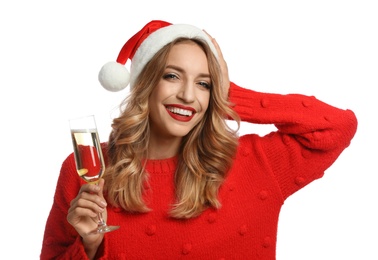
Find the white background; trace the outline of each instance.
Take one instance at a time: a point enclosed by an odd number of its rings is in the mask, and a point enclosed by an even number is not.
[[[277,248],[277,260],[328,259],[378,259],[377,168],[377,107],[376,95],[378,87],[378,9],[374,0],[260,1],[235,0],[231,1],[185,1],[169,0],[101,1],[92,0],[40,1],[1,1],[0,7],[1,129],[1,215],[1,254],[9,259],[39,259],[45,223],[50,210],[61,163],[72,150],[67,118],[95,113],[99,127],[101,140],[105,141],[109,133],[111,118],[118,113],[117,106],[127,92],[108,93],[97,82],[97,73],[104,63],[115,59],[125,41],[151,20],[160,19],[175,23],[189,23],[205,29],[219,42],[229,66],[231,80],[242,86],[264,92],[290,93],[295,92],[311,95],[339,107],[353,109],[359,120],[358,132],[350,145],[323,177],[289,198],[283,207],[280,217]],[[264,132],[270,128],[243,125],[242,132]]]

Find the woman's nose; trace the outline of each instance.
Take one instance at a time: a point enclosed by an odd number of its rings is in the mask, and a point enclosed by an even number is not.
[[[178,98],[182,100],[187,103],[189,103],[194,102],[195,98],[195,85],[194,83],[186,82],[181,86],[179,93],[178,91]]]

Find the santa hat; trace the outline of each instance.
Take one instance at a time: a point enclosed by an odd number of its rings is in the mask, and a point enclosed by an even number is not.
[[[107,90],[115,92],[124,89],[130,82],[130,88],[132,88],[137,78],[145,66],[159,50],[167,44],[180,37],[197,38],[205,40],[209,45],[213,53],[218,57],[216,49],[208,35],[203,30],[191,25],[185,24],[176,24],[174,25],[164,21],[158,20],[154,20],[146,24],[139,32],[138,32],[125,43],[120,52],[116,61],[111,61],[105,64],[101,69],[98,77],[101,84]],[[124,66],[129,58],[131,60],[130,73],[125,66]]]

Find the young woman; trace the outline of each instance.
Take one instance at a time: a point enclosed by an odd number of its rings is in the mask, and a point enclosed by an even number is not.
[[[188,25],[172,25],[163,21],[152,21],[128,41],[121,50],[116,63],[108,63],[101,70],[99,78],[103,86],[110,91],[117,91],[130,84],[130,94],[122,105],[119,117],[114,119],[109,140],[103,144],[103,152],[106,156],[106,172],[98,186],[83,183],[77,176],[73,154],[69,155],[62,165],[53,205],[47,221],[41,255],[41,259],[265,259],[275,259],[277,227],[280,209],[287,197],[321,176],[334,162],[343,150],[348,147],[357,129],[357,121],[354,112],[333,107],[312,97],[296,94],[283,95],[258,92],[242,88],[229,81],[226,62],[216,41],[198,28]],[[237,132],[228,127],[226,119],[261,124],[274,124],[278,130],[263,137],[253,133],[238,138]],[[102,212],[109,223],[119,225],[121,229],[105,234],[87,234],[97,226],[97,212]],[[129,76],[124,65],[129,58],[132,62]]]

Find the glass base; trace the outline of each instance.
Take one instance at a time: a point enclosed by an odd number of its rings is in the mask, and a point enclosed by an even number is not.
[[[103,225],[99,225],[98,228],[88,233],[89,234],[93,234],[106,233],[116,230],[120,228],[120,226],[111,226]]]

